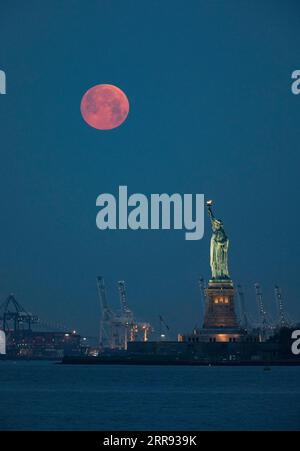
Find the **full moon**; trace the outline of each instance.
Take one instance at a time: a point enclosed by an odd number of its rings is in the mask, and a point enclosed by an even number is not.
[[[113,129],[121,125],[127,117],[129,112],[129,102],[124,92],[116,86],[108,84],[100,84],[92,87],[83,95],[80,108],[83,119],[91,126],[100,130],[108,130]]]

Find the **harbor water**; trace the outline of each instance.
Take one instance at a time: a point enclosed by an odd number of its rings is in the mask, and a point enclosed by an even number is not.
[[[300,367],[273,367],[269,369],[261,367],[196,367],[101,365],[90,366],[72,365],[63,365],[51,362],[31,361],[0,361],[0,430],[7,430],[196,430],[300,430]]]

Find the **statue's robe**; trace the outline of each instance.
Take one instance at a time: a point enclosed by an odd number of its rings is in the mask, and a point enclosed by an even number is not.
[[[212,219],[212,230],[213,232],[211,240],[210,249],[210,262],[213,279],[220,279],[229,278],[228,263],[228,251],[229,241],[226,235],[223,227],[218,220]]]

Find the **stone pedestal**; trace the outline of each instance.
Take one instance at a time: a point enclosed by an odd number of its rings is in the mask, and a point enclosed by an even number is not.
[[[235,305],[234,298],[235,292],[232,280],[215,280],[213,279],[209,281],[208,286],[205,291],[206,297],[205,314],[203,328],[208,329],[224,328],[233,329],[238,328],[237,318],[235,312]]]

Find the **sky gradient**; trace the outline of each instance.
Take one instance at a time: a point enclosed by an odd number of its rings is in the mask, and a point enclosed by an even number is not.
[[[64,323],[88,335],[97,335],[100,311],[95,279],[100,273],[107,282],[109,303],[119,306],[116,280],[126,280],[130,306],[138,318],[157,325],[158,314],[162,314],[173,333],[190,331],[196,324],[201,325],[201,306],[197,278],[200,274],[209,279],[209,222],[206,217],[205,237],[200,241],[185,241],[183,231],[99,231],[96,227],[96,197],[103,192],[117,194],[118,185],[127,185],[130,193],[204,193],[207,199],[214,199],[216,216],[222,219],[230,240],[229,269],[233,280],[244,285],[247,305],[253,317],[257,314],[253,283],[261,282],[266,305],[274,316],[274,283],[281,286],[290,316],[300,319],[298,286],[300,241],[296,232],[300,226],[299,199],[299,119],[300,97],[291,93],[291,72],[300,68],[299,50],[300,6],[299,1],[259,0],[190,1],[101,0],[52,2],[4,0],[1,5],[0,28],[0,69],[5,70],[7,78],[7,94],[0,96],[0,178],[2,212],[0,226],[0,300],[13,291],[22,304],[45,320]],[[101,83],[115,84],[125,92],[130,102],[129,116],[123,125],[111,131],[99,131],[88,126],[80,116],[80,100],[88,88]]]

